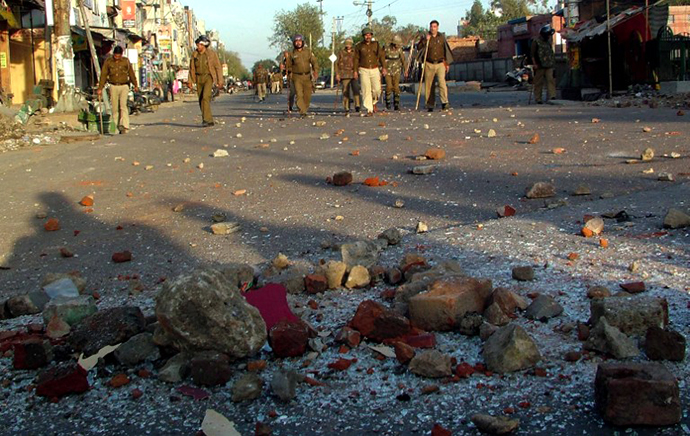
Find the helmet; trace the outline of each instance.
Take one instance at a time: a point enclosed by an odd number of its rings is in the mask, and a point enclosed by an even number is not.
[[[206,46],[206,47],[210,46],[210,42],[211,43],[207,36],[203,35],[202,35],[198,37],[195,42],[197,44],[202,44]]]
[[[353,43],[353,40],[350,38],[349,38],[345,40],[345,46],[348,47],[352,47]]]
[[[303,36],[300,34],[295,34],[292,39],[293,43],[297,41],[303,41]]]
[[[393,39],[393,43],[398,46],[400,46],[403,44],[403,40],[402,39],[399,35],[395,35]]]
[[[363,37],[364,36],[367,34],[372,34],[372,36],[374,32],[373,31],[370,27],[366,27],[364,28],[363,28],[361,33]]]
[[[546,24],[548,25],[544,25],[540,30],[540,34],[544,36],[550,36],[554,34],[556,32],[555,31],[550,24]]]

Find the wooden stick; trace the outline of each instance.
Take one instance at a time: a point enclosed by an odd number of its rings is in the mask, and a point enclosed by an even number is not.
[[[430,40],[427,40],[426,43],[424,58],[424,61],[422,65],[422,71],[420,77],[419,87],[418,89],[415,110],[418,110],[421,96],[421,88],[425,73],[425,66],[427,58],[429,45],[430,45]]]
[[[102,100],[102,94],[98,94],[99,102],[99,114],[101,130],[100,132],[103,136],[107,133],[104,131],[103,118],[102,116],[104,108]],[[108,134],[110,130],[111,129],[109,127]],[[110,123],[109,126],[110,127]]]

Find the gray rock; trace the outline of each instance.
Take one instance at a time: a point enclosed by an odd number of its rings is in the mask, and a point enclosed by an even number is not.
[[[99,311],[75,325],[68,339],[68,343],[75,349],[84,353],[87,357],[97,353],[102,348],[108,345],[117,345],[144,331],[146,324],[145,318],[139,307],[123,306]]]
[[[163,367],[159,371],[158,379],[164,382],[171,383],[177,383],[182,381],[189,375],[190,367],[189,368],[190,357],[184,353],[178,353],[178,354],[169,359]]]
[[[597,325],[600,318],[606,317],[608,324],[617,328],[626,335],[633,335],[640,336],[645,335],[648,329],[654,326],[664,329],[668,324],[668,304],[666,299],[640,295],[627,297],[614,297],[592,300],[590,304],[590,325]]]
[[[287,402],[296,397],[296,389],[297,383],[301,381],[303,377],[294,371],[277,371],[273,376],[271,382],[271,387],[274,394],[282,401]]]
[[[501,308],[498,303],[493,302],[484,312],[484,317],[487,322],[495,326],[502,326],[506,325],[510,323],[511,319]]]
[[[386,240],[389,245],[395,245],[399,244],[402,240],[402,234],[399,229],[395,228],[390,228],[381,233],[378,237],[378,239],[382,239]]]
[[[262,379],[255,373],[250,372],[244,375],[234,383],[232,390],[232,401],[235,402],[251,401],[260,397],[262,392],[264,383]]]
[[[71,326],[78,324],[81,321],[97,312],[97,307],[95,301],[92,296],[77,294],[77,297],[56,297],[47,304],[43,312],[43,318],[46,325],[56,316]]]
[[[584,346],[585,349],[610,355],[617,359],[622,359],[635,357],[640,354],[639,350],[633,341],[616,327],[609,325],[605,317],[601,317],[598,321],[595,327],[591,330],[590,335]]]
[[[352,243],[342,244],[341,249],[342,261],[347,265],[348,270],[358,265],[364,266],[366,268],[370,268],[377,264],[379,259],[379,247],[374,243],[367,241],[358,241]]]
[[[220,270],[225,277],[232,283],[239,288],[248,283],[252,283],[254,281],[255,273],[256,272],[252,266],[244,264],[235,264],[231,265],[227,265],[220,268]]]
[[[591,190],[589,186],[587,185],[579,185],[572,193],[573,196],[584,196],[591,195]]]
[[[11,317],[16,317],[41,313],[45,306],[49,301],[49,297],[42,291],[35,291],[28,294],[12,297],[6,301],[6,307]]]
[[[44,292],[52,299],[59,297],[78,297],[80,294],[78,289],[74,282],[71,278],[62,278],[43,287]]]
[[[169,283],[156,297],[156,313],[159,323],[176,347],[182,351],[215,350],[236,359],[252,355],[259,351],[266,341],[267,336],[266,325],[258,310],[247,302],[238,289],[221,271],[211,268],[201,268],[189,274],[181,276]]]
[[[510,324],[501,328],[488,338],[484,345],[483,356],[489,370],[500,373],[505,373],[517,371],[531,367],[541,360],[541,355],[536,344],[523,328],[514,324]]]
[[[117,348],[114,353],[115,357],[121,365],[132,366],[145,362],[152,362],[160,359],[160,353],[158,347],[153,343],[153,334],[144,332],[134,336]]]
[[[482,324],[483,324],[484,320],[481,314],[474,312],[465,314],[460,320],[458,324],[458,331],[462,334],[468,336],[475,336],[479,335],[479,331]]]
[[[549,198],[555,196],[555,190],[554,186],[550,183],[544,182],[538,182],[527,188],[526,193],[526,198],[531,199]]]
[[[417,166],[413,167],[412,172],[413,174],[418,175],[428,175],[433,173],[437,166],[433,165],[426,165],[424,166]]]
[[[63,279],[67,279],[71,280],[73,284],[77,287],[79,294],[84,294],[86,291],[86,287],[87,283],[85,279],[79,276],[74,274],[58,273],[48,273],[44,278],[41,286],[44,288],[50,285],[55,282]]]
[[[563,313],[563,307],[551,297],[541,293],[536,299],[534,299],[526,311],[526,316],[531,319],[545,321],[551,318],[558,316]]]
[[[605,224],[603,219],[599,217],[596,217],[591,219],[586,222],[584,227],[589,230],[595,235],[599,235],[603,232]]]
[[[520,281],[531,281],[535,279],[535,274],[534,270],[532,266],[521,266],[519,267],[514,267],[512,270],[512,275],[513,279]]]
[[[438,378],[452,376],[451,357],[436,350],[431,350],[416,355],[411,361],[409,365],[410,371],[419,376],[431,378]]]
[[[233,222],[222,222],[211,225],[211,232],[215,235],[226,235],[234,233],[240,230],[240,226],[239,223]]]
[[[486,414],[476,414],[471,417],[471,420],[478,430],[484,433],[495,435],[501,435],[510,433],[516,430],[520,423],[520,419],[513,419],[503,416],[494,416]]]
[[[488,340],[498,329],[499,328],[495,325],[490,324],[485,322],[485,324],[484,322],[480,328],[480,330],[479,335],[481,340],[484,341]]]
[[[668,210],[668,211],[664,219],[664,223],[663,224],[665,228],[675,229],[687,227],[690,227],[690,216],[679,209],[672,208]]]

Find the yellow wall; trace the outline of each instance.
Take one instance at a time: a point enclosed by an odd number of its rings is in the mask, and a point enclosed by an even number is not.
[[[34,73],[33,68],[35,67],[36,84],[43,79],[50,79],[48,70],[46,46],[42,29],[34,29],[34,57],[32,60],[32,51],[31,36],[29,28],[11,33],[10,40],[10,70],[11,84],[9,92],[14,93],[13,104],[23,104],[32,93],[34,85]]]

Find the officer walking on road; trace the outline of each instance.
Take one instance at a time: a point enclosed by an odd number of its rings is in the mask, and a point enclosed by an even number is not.
[[[539,36],[533,38],[530,50],[534,72],[534,94],[537,104],[543,104],[543,91],[544,81],[546,81],[547,89],[547,96],[548,100],[553,100],[556,96],[556,90],[554,74],[555,58],[551,40],[555,30],[549,25],[545,25],[540,30]]]
[[[259,102],[265,101],[267,88],[266,84],[268,80],[268,72],[261,63],[256,68],[254,72],[253,79],[256,85]]]
[[[309,48],[304,47],[304,43],[302,35],[297,34],[293,39],[293,43],[294,49],[287,58],[286,67],[292,76],[292,87],[294,85],[297,104],[301,117],[306,117],[310,105],[313,88],[313,84],[312,80],[316,80],[318,73],[318,66],[316,58]]]
[[[211,101],[214,83],[221,89],[224,82],[221,64],[217,55],[210,47],[210,40],[203,35],[196,39],[196,50],[194,51],[190,65],[189,86],[191,88],[194,82],[197,86],[197,93],[202,114],[203,123],[202,126],[207,127],[215,125],[211,109]]]
[[[404,71],[404,78],[407,79],[407,73],[406,62],[402,46],[403,42],[401,36],[395,35],[392,43],[387,46],[385,50],[386,68],[388,73],[385,77],[386,85],[385,101],[386,109],[390,109],[391,95],[393,95],[393,100],[394,110],[400,111],[400,78]]]
[[[129,109],[127,103],[130,89],[130,85],[133,85],[135,93],[139,90],[135,73],[129,59],[123,56],[123,48],[120,46],[116,46],[113,51],[113,55],[106,60],[103,66],[97,92],[100,97],[107,82],[110,86],[110,94],[112,105],[112,115],[115,120],[120,134],[125,134],[130,127],[129,118]]]
[[[345,48],[339,52],[336,67],[336,80],[342,85],[343,107],[347,113],[350,109],[350,99],[354,101],[356,113],[360,111],[360,89],[359,84],[355,77],[354,58],[355,54],[353,50],[353,40],[349,38],[345,40]]]
[[[387,71],[385,65],[385,55],[384,50],[377,41],[373,41],[373,30],[366,26],[362,31],[362,35],[364,40],[357,44],[354,50],[355,52],[354,64],[355,70],[355,79],[359,79],[361,87],[363,100],[363,104],[367,110],[367,116],[372,116],[376,110],[376,105],[381,94],[381,74],[386,75]]]
[[[426,63],[424,65],[424,76],[426,105],[428,112],[433,112],[435,105],[435,94],[434,79],[437,79],[442,106],[442,110],[447,110],[449,106],[448,93],[445,77],[449,70],[450,64],[453,60],[453,56],[444,34],[439,32],[439,23],[436,19],[430,22],[430,29],[425,39],[422,40],[418,46],[421,56],[426,52]],[[428,53],[426,50],[426,44],[428,44]]]
[[[280,94],[281,92],[282,76],[278,70],[277,67],[272,74],[271,77],[271,93],[274,94]]]

